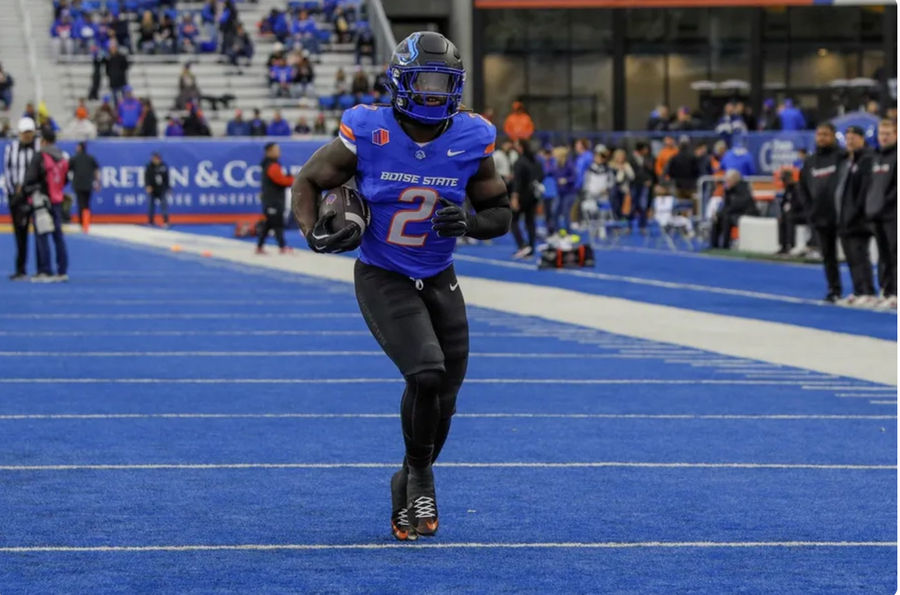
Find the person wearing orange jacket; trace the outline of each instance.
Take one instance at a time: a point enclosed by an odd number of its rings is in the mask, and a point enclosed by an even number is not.
[[[259,233],[256,252],[260,254],[266,254],[263,246],[270,231],[273,231],[281,253],[286,253],[292,250],[285,244],[284,231],[285,189],[293,184],[292,176],[285,174],[279,161],[280,155],[280,148],[277,143],[271,142],[265,145],[265,157],[262,163],[262,186],[261,199],[265,220]]]
[[[505,120],[504,125],[504,133],[514,142],[518,140],[526,140],[530,139],[534,132],[534,124],[530,116],[526,111],[522,102],[516,100],[512,105],[512,111]]]
[[[670,135],[665,135],[663,142],[663,146],[657,155],[655,166],[655,172],[658,179],[662,179],[664,176],[666,166],[671,158],[675,156],[678,152],[678,148],[675,142],[675,138]]]

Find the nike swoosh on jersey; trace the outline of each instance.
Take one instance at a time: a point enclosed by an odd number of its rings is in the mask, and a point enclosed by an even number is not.
[[[448,148],[447,155],[449,157],[451,157],[459,155],[465,152],[465,150],[454,151],[449,149]]]
[[[454,284],[452,283],[451,282],[450,287],[451,292],[455,291],[458,287],[459,286],[459,282],[458,281]]]

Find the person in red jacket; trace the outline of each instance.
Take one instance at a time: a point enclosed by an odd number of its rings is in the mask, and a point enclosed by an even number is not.
[[[285,174],[279,161],[280,155],[280,148],[277,143],[271,142],[265,145],[265,157],[262,163],[262,186],[261,199],[265,220],[258,236],[257,254],[266,254],[263,246],[270,231],[274,232],[281,253],[285,253],[291,250],[285,243],[284,234],[285,189],[291,187],[293,183],[292,176]]]

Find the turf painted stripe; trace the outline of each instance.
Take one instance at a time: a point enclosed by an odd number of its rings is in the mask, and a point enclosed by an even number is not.
[[[49,313],[37,314],[33,313],[13,314],[0,314],[0,319],[35,319],[39,320],[58,319],[63,320],[96,319],[108,320],[173,319],[282,319],[290,318],[299,319],[362,318],[358,312],[293,313],[289,312],[268,313],[264,312],[248,312],[221,313],[131,313],[127,314],[117,313]]]
[[[372,336],[369,330],[312,330],[308,329],[296,330],[280,330],[157,330],[135,331],[107,330],[72,331],[0,331],[0,336],[39,337],[71,336],[76,337],[109,336],[264,336],[304,336],[308,335],[339,336]],[[565,340],[575,340],[565,334],[550,332],[482,332],[474,331],[469,333],[469,337],[499,337],[503,338],[528,337],[536,337],[555,338]],[[621,347],[629,345],[628,343],[590,341],[592,345],[615,347]],[[585,331],[591,333],[598,331]]]
[[[612,462],[489,462],[435,463],[436,467],[444,468],[489,469],[582,469],[615,468],[692,469],[835,470],[867,471],[872,470],[897,470],[897,465],[812,464],[768,463],[714,463],[662,462]],[[116,464],[11,465],[0,465],[0,471],[75,471],[80,470],[103,471],[158,470],[245,470],[288,469],[323,470],[344,469],[396,469],[397,462],[387,463],[180,463]]]
[[[68,357],[91,358],[145,357],[322,357],[366,357],[370,356],[385,357],[384,351],[378,350],[305,350],[297,351],[285,350],[283,351],[87,351],[83,352],[71,351],[0,351],[0,357]],[[634,359],[637,354],[611,353],[583,353],[573,352],[565,353],[543,352],[471,352],[470,357],[491,358],[572,359]],[[653,354],[642,354],[639,358],[653,358]]]
[[[794,421],[815,420],[882,420],[897,419],[897,415],[861,415],[771,414],[767,415],[737,414],[708,415],[700,414],[607,414],[555,413],[456,413],[455,418],[488,419],[589,419],[611,420],[615,419],[638,420],[776,420]],[[147,413],[61,414],[10,414],[0,415],[0,420],[78,420],[145,419],[398,419],[400,414],[392,413]]]
[[[896,406],[899,402],[896,400],[870,400],[869,402],[870,404],[879,405],[892,405]]]
[[[169,552],[240,551],[311,551],[413,549],[624,549],[657,548],[677,549],[682,548],[717,548],[721,549],[744,548],[897,548],[897,542],[868,541],[783,541],[727,542],[698,541],[692,542],[670,542],[656,541],[634,542],[469,542],[443,543],[439,541],[424,543],[418,541],[414,543],[309,544],[224,544],[212,545],[194,544],[182,545],[108,546],[12,546],[0,547],[0,553],[124,553]]]

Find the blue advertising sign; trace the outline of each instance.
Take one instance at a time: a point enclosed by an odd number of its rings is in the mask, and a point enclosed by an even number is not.
[[[133,215],[146,213],[147,206],[143,175],[152,152],[157,151],[169,166],[172,189],[169,205],[171,214],[227,214],[256,213],[261,209],[259,197],[264,145],[274,139],[217,139],[195,140],[138,140],[100,139],[88,142],[88,152],[96,158],[101,167],[101,189],[92,200],[92,211],[98,215]],[[289,173],[296,173],[311,155],[325,143],[318,141],[295,141],[279,140],[282,155],[281,162]],[[0,215],[8,215],[8,203],[4,188],[0,183]],[[75,150],[75,142],[61,141],[58,146],[71,155]],[[0,142],[0,156],[4,147]]]

